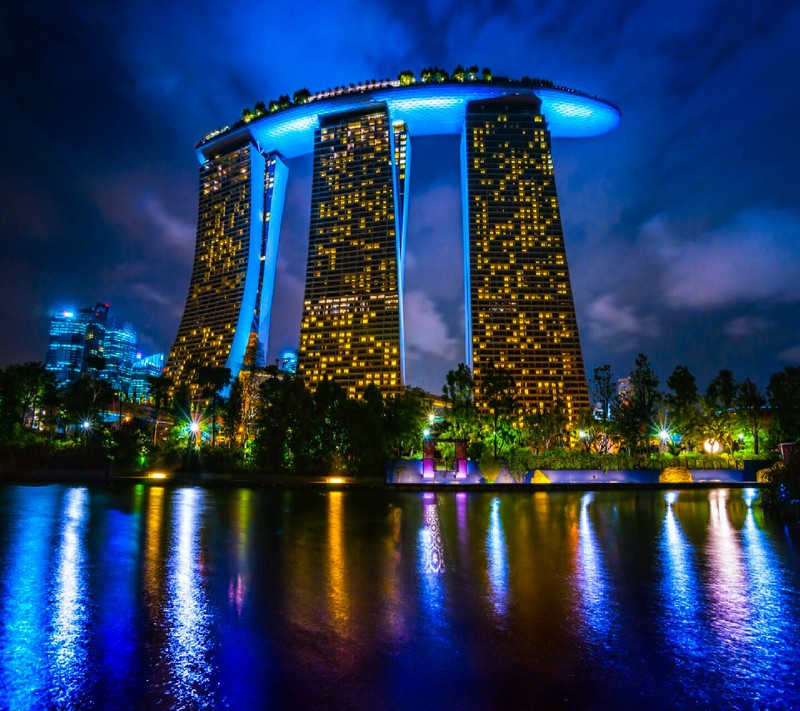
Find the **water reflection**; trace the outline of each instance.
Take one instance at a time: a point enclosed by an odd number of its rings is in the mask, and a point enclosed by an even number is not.
[[[438,507],[435,494],[425,493],[423,497],[423,509],[424,523],[419,532],[419,557],[422,572],[428,574],[440,574],[445,571],[445,567]]]
[[[6,503],[16,516],[5,554],[11,560],[5,569],[2,590],[2,648],[0,652],[0,679],[2,683],[0,697],[9,708],[25,709],[37,706],[49,684],[46,648],[48,600],[49,559],[58,503],[58,491],[56,487],[34,490],[18,487]]]
[[[349,601],[346,576],[345,546],[344,542],[345,530],[343,504],[343,491],[333,491],[328,493],[328,604],[331,622],[340,634],[346,633],[349,614]]]
[[[489,522],[486,543],[490,600],[495,613],[498,617],[504,617],[507,611],[508,585],[508,564],[506,542],[500,512],[500,498],[494,498],[491,503]]]
[[[87,514],[88,491],[84,488],[73,488],[66,493],[62,515],[60,538],[56,556],[56,568],[53,589],[53,620],[49,648],[53,678],[53,699],[58,706],[77,707],[84,691],[88,671],[87,658],[88,616],[87,602],[86,559],[84,547],[85,525]]]
[[[737,654],[741,651],[742,635],[747,629],[747,625],[751,612],[751,603],[742,556],[742,549],[728,517],[727,505],[730,494],[729,490],[717,489],[709,492],[710,512],[708,538],[706,553],[709,564],[709,577],[707,584],[711,605],[711,624],[718,636],[726,655]]]
[[[703,640],[703,631],[701,603],[701,588],[692,555],[692,546],[681,529],[676,517],[674,507],[678,500],[678,492],[668,492],[665,496],[667,507],[659,543],[661,576],[660,590],[663,613],[660,617],[661,633],[667,644],[671,654],[677,661],[683,686],[690,686],[706,662],[707,640]],[[691,677],[687,680],[683,679],[686,674]]]
[[[173,504],[174,524],[168,568],[166,617],[167,633],[167,660],[171,678],[169,690],[178,707],[198,708],[212,705],[210,650],[211,642],[210,626],[212,621],[208,605],[201,549],[199,545],[200,517],[205,491],[195,488],[185,488],[175,492]]]
[[[785,694],[787,690],[770,686],[763,690],[763,682],[777,668],[790,675],[796,673],[796,659],[788,658],[785,651],[791,643],[792,621],[786,612],[791,609],[792,598],[796,596],[796,591],[785,578],[783,565],[771,542],[763,530],[757,525],[753,505],[758,493],[753,489],[745,489],[743,497],[747,507],[745,520],[741,534],[744,547],[744,557],[749,585],[749,597],[756,602],[752,609],[750,622],[752,629],[748,631],[747,637],[751,645],[748,669],[753,679],[762,683],[753,687],[753,700],[760,706],[764,706]]]
[[[250,544],[250,528],[252,512],[252,492],[248,489],[242,489],[237,493],[234,522],[234,535],[235,547],[231,552],[231,560],[232,572],[229,582],[228,597],[230,603],[240,618],[249,592],[250,580],[249,552]]]
[[[97,708],[526,708],[635,708],[651,698],[655,707],[800,708],[800,680],[795,669],[800,650],[800,560],[785,531],[764,518],[753,491],[695,490],[668,494],[644,491],[518,493],[358,491],[322,492],[303,489],[227,491],[154,487],[0,487],[0,708],[92,707]]]
[[[583,495],[580,502],[580,511],[578,525],[579,532],[576,568],[576,583],[581,605],[581,615],[583,622],[591,631],[591,637],[604,646],[609,644],[611,628],[611,614],[609,600],[609,584],[601,553],[589,515],[589,507],[594,499],[594,493],[590,492]]]

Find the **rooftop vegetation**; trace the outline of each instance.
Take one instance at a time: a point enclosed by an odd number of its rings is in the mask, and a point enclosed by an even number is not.
[[[342,85],[312,93],[306,88],[297,89],[290,97],[287,93],[267,102],[260,101],[251,108],[244,108],[240,120],[230,126],[225,126],[211,132],[204,137],[203,142],[208,141],[233,129],[238,128],[262,117],[294,107],[315,101],[353,93],[361,93],[378,89],[404,87],[420,84],[452,84],[476,82],[492,82],[497,84],[539,88],[551,88],[605,101],[598,97],[555,84],[550,80],[525,76],[519,79],[495,76],[489,68],[479,69],[476,64],[466,68],[459,65],[451,72],[438,67],[426,67],[417,76],[412,70],[402,70],[395,80],[388,78],[380,80],[374,78],[357,84]]]

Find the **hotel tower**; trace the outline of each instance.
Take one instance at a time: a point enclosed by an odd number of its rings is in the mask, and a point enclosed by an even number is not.
[[[485,408],[485,380],[489,367],[504,369],[514,382],[519,405],[526,409],[542,409],[559,400],[571,415],[590,406],[558,205],[550,143],[552,137],[601,135],[619,124],[619,109],[602,99],[544,81],[507,79],[411,82],[377,82],[307,95],[298,92],[293,103],[247,113],[239,123],[211,133],[196,147],[201,169],[196,251],[185,311],[164,373],[195,389],[198,367],[229,367],[235,376],[244,365],[263,365],[269,346],[271,309],[281,299],[274,292],[277,255],[288,172],[285,160],[313,152],[310,232],[297,370],[311,388],[331,377],[357,398],[370,383],[389,393],[405,385],[403,294],[411,137],[437,135],[461,135],[465,334],[464,361],[473,368],[478,406]]]

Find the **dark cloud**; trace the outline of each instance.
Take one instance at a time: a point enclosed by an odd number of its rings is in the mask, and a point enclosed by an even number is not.
[[[607,361],[624,374],[639,350],[651,353],[665,372],[681,361],[703,376],[724,365],[760,381],[798,356],[795,327],[799,280],[797,255],[800,148],[794,118],[800,114],[800,88],[793,77],[800,62],[800,6],[792,2],[754,3],[743,0],[591,3],[433,0],[391,4],[344,0],[320,4],[226,3],[134,0],[118,5],[85,0],[72,3],[6,3],[0,10],[0,149],[4,157],[0,171],[0,311],[3,327],[1,363],[44,358],[49,309],[109,300],[114,314],[134,320],[148,349],[167,349],[176,330],[189,279],[196,212],[197,161],[191,147],[211,129],[236,121],[243,108],[304,86],[314,90],[434,65],[477,64],[511,76],[539,76],[610,98],[622,108],[623,122],[613,134],[589,140],[561,140],[553,148],[572,279],[588,369]],[[408,372],[416,383],[453,365],[463,357],[457,143],[422,138],[414,142],[407,284],[411,335]],[[273,348],[296,345],[306,257],[310,160],[293,161],[275,293],[285,299],[273,317]]]

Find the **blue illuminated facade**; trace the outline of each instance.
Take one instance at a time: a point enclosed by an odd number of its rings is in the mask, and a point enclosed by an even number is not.
[[[315,152],[314,189],[320,191],[312,201],[312,225],[309,246],[309,264],[317,265],[307,275],[298,369],[313,385],[328,376],[348,381],[347,390],[358,397],[369,382],[391,389],[404,384],[403,291],[411,141],[415,136],[462,135],[462,152],[466,151],[468,108],[478,102],[521,96],[535,103],[545,122],[549,137],[585,137],[603,134],[617,127],[621,112],[603,99],[541,81],[498,80],[409,84],[388,81],[317,93],[307,100],[270,113],[249,114],[238,124],[213,132],[196,146],[201,175],[196,254],[185,312],[164,373],[176,382],[194,386],[191,373],[199,366],[228,367],[235,377],[243,365],[264,365],[267,352],[278,246],[288,172],[284,160]],[[344,126],[340,149],[359,155],[358,173],[346,174],[354,166],[349,159],[323,161],[320,142],[326,127]],[[321,267],[334,251],[343,249],[340,239],[348,240],[352,247],[347,253],[350,274],[339,273],[340,286],[333,287],[334,275]],[[347,142],[348,117],[381,117],[381,124],[361,140]],[[355,303],[379,331],[367,332],[372,326],[353,331],[337,314]],[[381,257],[370,253],[370,223],[380,224],[395,245]],[[367,201],[373,211],[354,219],[351,203],[364,197],[357,184],[360,179],[367,190],[375,189],[375,198]],[[465,252],[465,309],[470,321],[469,262]],[[392,272],[391,278],[372,280],[374,263]],[[462,157],[465,225],[469,218],[466,193],[467,167]],[[368,361],[378,352],[385,371],[378,373]],[[467,343],[464,362],[473,363],[472,344]],[[362,297],[344,292],[365,285]],[[314,219],[314,205],[323,205],[323,214]],[[392,171],[382,176],[386,157]]]
[[[92,307],[87,307],[76,311],[66,310],[54,312],[51,318],[48,350],[45,368],[54,374],[57,383],[64,384],[76,381],[82,377],[107,381],[115,392],[128,395],[136,353],[138,335],[134,324],[124,319],[108,316],[109,305],[99,303]]]

